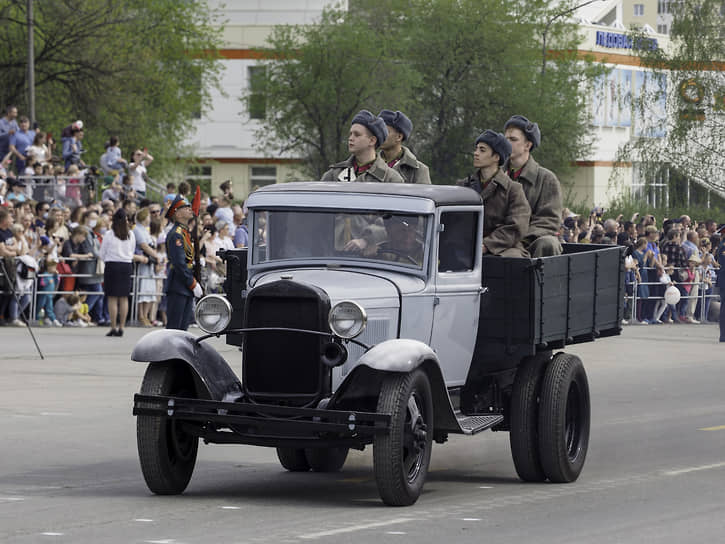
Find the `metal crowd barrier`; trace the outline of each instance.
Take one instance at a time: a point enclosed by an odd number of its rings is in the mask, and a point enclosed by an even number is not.
[[[69,206],[87,205],[91,202],[95,201],[96,185],[94,176],[46,176],[24,175],[16,177],[26,185],[25,196],[37,202],[59,202]]]
[[[81,295],[99,295],[105,297],[104,291],[89,291],[81,289],[44,291],[39,290],[39,281],[41,277],[47,277],[51,275],[44,273],[40,274],[36,273],[33,278],[32,288],[30,292],[22,294],[30,294],[30,303],[28,310],[32,322],[34,322],[37,311],[37,300],[39,295],[49,294],[54,296],[75,293]],[[144,279],[165,280],[167,273],[148,275],[138,275],[138,263],[133,263],[132,286],[129,296],[130,298],[129,319],[130,323],[138,323],[138,298],[142,293],[139,292],[140,281]],[[63,280],[61,279],[70,277],[75,278],[87,278],[96,277],[96,274],[62,274],[58,273],[59,287]],[[164,295],[163,288],[160,290],[156,290],[152,293],[143,293],[145,295],[150,295],[159,297],[158,303]],[[0,290],[0,295],[7,295],[12,296],[12,292],[7,290],[5,291]],[[66,259],[77,261],[91,259]],[[0,276],[4,275],[0,269]],[[102,279],[98,282],[102,284]]]
[[[695,297],[688,294],[681,294],[681,300],[689,300],[693,298],[697,298],[699,302],[699,307],[700,311],[697,319],[702,325],[706,320],[708,315],[705,315],[706,299],[716,299],[721,298],[719,294],[715,292],[714,285],[711,294],[706,294],[707,289],[703,288],[708,284],[703,280],[696,282],[672,281],[677,285],[684,285],[699,286],[698,293]],[[635,281],[625,285],[632,286],[632,295],[625,295],[625,301],[629,304],[630,310],[629,323],[637,323],[637,300],[663,300],[665,296],[659,296],[637,297],[637,287],[641,285],[654,286],[667,286],[659,281],[651,282],[638,282],[635,278]],[[656,268],[645,267],[641,270],[655,271]],[[675,274],[680,270],[686,270],[686,268],[677,268],[673,270]]]

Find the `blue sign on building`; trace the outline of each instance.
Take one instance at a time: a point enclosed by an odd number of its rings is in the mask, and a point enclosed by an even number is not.
[[[651,38],[639,38],[633,39],[625,34],[602,31],[596,31],[596,45],[608,48],[633,49],[658,49],[658,44],[657,39]]]

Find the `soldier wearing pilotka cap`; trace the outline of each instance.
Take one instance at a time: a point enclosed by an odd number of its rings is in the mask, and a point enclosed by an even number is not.
[[[360,110],[352,120],[348,140],[348,148],[352,155],[347,160],[330,166],[330,169],[323,174],[322,181],[392,182],[402,183],[403,179],[400,174],[391,168],[377,155],[376,151],[387,138],[388,132],[384,121],[367,110]]]
[[[384,109],[378,115],[385,122],[388,132],[387,139],[380,145],[380,155],[387,164],[401,175],[406,183],[431,184],[428,166],[418,160],[408,147],[402,145],[402,141],[408,141],[413,127],[411,120],[402,112]]]
[[[467,178],[456,183],[471,188],[480,194],[483,201],[484,211],[483,238],[482,253],[508,257],[529,257],[522,243],[522,239],[528,231],[530,215],[530,208],[521,185],[512,181],[501,168],[511,152],[511,146],[503,134],[487,129],[476,139],[473,157],[473,164],[478,170]]]
[[[557,236],[560,226],[563,205],[560,184],[555,174],[547,169],[540,166],[531,156],[531,152],[541,143],[541,133],[537,124],[520,115],[514,115],[505,123],[504,132],[512,147],[511,155],[504,167],[510,178],[520,183],[531,208],[531,218],[528,231],[522,242],[533,258],[561,254],[562,248]]]

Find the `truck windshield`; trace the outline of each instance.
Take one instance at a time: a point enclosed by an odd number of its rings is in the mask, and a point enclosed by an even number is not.
[[[254,232],[250,233],[254,264],[283,260],[312,260],[337,261],[346,259],[379,261],[422,270],[426,250],[427,216],[386,212],[348,212],[316,210],[295,211],[283,210],[254,210],[253,220]]]

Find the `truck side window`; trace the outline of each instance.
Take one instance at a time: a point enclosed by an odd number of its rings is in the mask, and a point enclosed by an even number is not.
[[[439,272],[458,272],[471,271],[474,266],[476,231],[478,222],[476,212],[443,212],[441,216],[441,222],[444,226],[444,231],[439,233],[439,245],[438,268]]]

